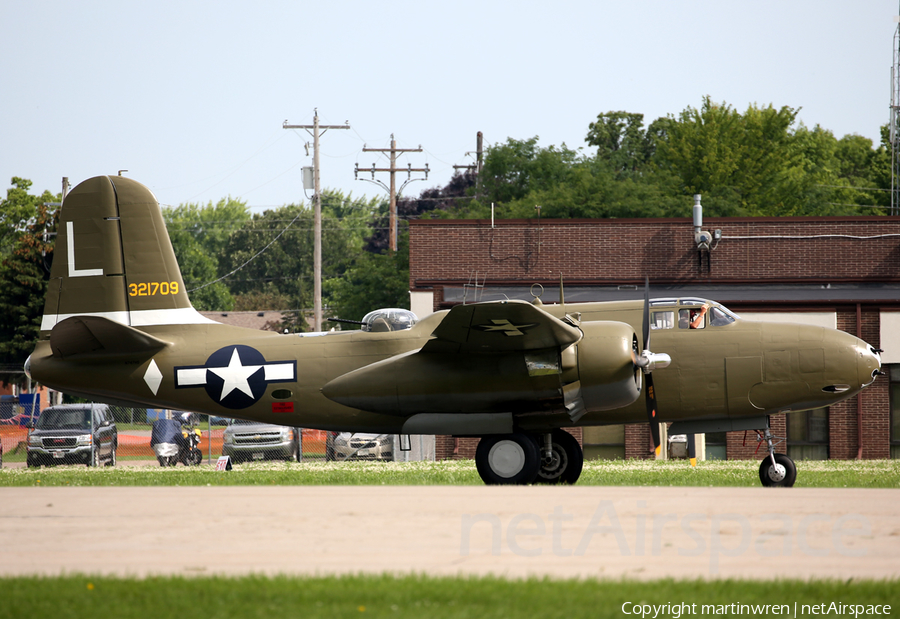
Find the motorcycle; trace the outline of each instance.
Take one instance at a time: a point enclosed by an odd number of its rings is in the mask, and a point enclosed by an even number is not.
[[[158,419],[153,423],[150,442],[153,449],[161,466],[175,466],[177,462],[182,462],[185,466],[198,465],[202,462],[202,453],[199,448],[201,433],[193,424],[190,414],[184,413],[172,419]]]
[[[203,456],[199,446],[201,438],[201,432],[192,423],[185,429],[183,426],[181,431],[184,442],[182,449],[178,455],[179,460],[186,466],[196,466],[202,463]]]

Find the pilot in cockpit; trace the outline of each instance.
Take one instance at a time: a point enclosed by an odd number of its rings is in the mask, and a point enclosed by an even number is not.
[[[705,303],[697,308],[679,310],[679,329],[703,329],[705,326],[704,320],[709,307],[709,303]]]

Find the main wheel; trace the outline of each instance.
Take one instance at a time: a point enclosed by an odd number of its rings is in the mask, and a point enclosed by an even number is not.
[[[111,452],[110,457],[106,465],[110,467],[115,467],[117,463],[117,443],[113,443]]]
[[[566,431],[558,429],[552,432],[552,455],[549,460],[545,460],[542,450],[539,446],[539,451],[541,459],[541,465],[534,483],[559,484],[557,483],[574,484],[580,476],[583,466],[583,451],[575,438]],[[540,447],[544,438],[539,435],[535,437]]]
[[[100,459],[99,446],[95,445],[92,451],[89,462],[88,461],[87,466],[92,467],[100,467]]]
[[[535,442],[530,436],[519,432],[510,434],[498,435],[490,435],[482,438],[476,450],[476,467],[483,481],[488,485],[509,484],[525,485],[532,483],[537,476],[540,465],[540,455]]]
[[[775,464],[773,465],[771,457],[767,457],[762,460],[759,470],[759,475],[762,485],[768,487],[792,487],[795,482],[797,473],[795,465],[792,459],[785,455],[774,453]]]

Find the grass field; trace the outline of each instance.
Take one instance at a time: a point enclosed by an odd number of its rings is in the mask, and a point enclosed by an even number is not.
[[[182,616],[228,618],[344,618],[348,617],[433,618],[597,618],[614,617],[626,619],[640,618],[643,605],[651,606],[648,618],[673,619],[703,615],[771,615],[775,612],[752,612],[759,605],[786,605],[787,615],[800,617],[812,615],[812,605],[892,605],[886,615],[896,615],[898,581],[698,581],[663,580],[654,582],[535,579],[399,577],[385,575],[311,578],[249,576],[238,578],[196,577],[169,577],[138,580],[74,575],[56,578],[0,578],[0,619],[32,617],[75,618],[114,617],[118,619]],[[852,609],[836,615],[854,617]]]
[[[211,466],[163,468],[156,466],[102,468],[92,469],[82,466],[45,467],[36,469],[0,468],[0,486],[108,486],[229,485],[482,485],[472,460],[400,463],[378,462],[314,463],[252,463],[235,466],[233,471],[217,472]],[[592,461],[586,463],[578,485],[661,486],[716,486],[759,487],[758,461],[719,461],[701,462],[693,468],[683,461],[630,460],[626,461]],[[900,488],[900,460],[835,461],[799,461],[796,487],[833,487]]]

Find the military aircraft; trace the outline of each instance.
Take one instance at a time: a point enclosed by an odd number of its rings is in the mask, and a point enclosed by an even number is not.
[[[792,486],[797,470],[788,456],[775,452],[768,415],[829,406],[859,392],[880,374],[880,351],[848,333],[815,326],[744,321],[717,302],[690,298],[651,299],[617,302],[548,305],[513,300],[465,304],[418,319],[407,310],[381,310],[367,316],[361,329],[323,333],[279,334],[223,325],[205,318],[192,308],[156,198],[146,186],[125,177],[99,176],[80,183],[64,200],[39,341],[25,368],[34,380],[61,391],[111,403],[168,408],[324,430],[402,434],[442,434],[480,437],[475,465],[487,484],[575,483],[584,463],[580,445],[563,427],[649,422],[658,449],[660,422],[672,422],[670,433],[696,433],[731,430],[760,430],[769,452],[760,465],[760,480],[767,486]]]

